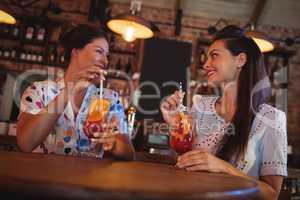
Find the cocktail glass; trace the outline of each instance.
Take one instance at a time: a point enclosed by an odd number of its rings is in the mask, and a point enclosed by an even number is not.
[[[171,148],[179,154],[183,154],[192,149],[193,139],[194,141],[193,124],[193,115],[191,112],[185,111],[180,111],[177,117],[176,123],[170,130],[170,144]]]
[[[86,135],[89,139],[90,147],[90,153],[95,154],[96,158],[99,153],[99,151],[101,147],[101,145],[96,144],[92,143],[92,138],[95,138],[94,135],[96,132],[101,135],[99,137],[106,131],[107,131],[107,127],[109,127],[109,114],[110,102],[108,99],[100,98],[102,99],[96,98],[92,98],[91,101],[88,112],[86,120],[83,127],[83,130]]]

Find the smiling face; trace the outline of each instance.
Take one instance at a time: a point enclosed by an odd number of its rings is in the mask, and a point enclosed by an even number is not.
[[[87,68],[94,66],[95,66],[99,67],[103,69],[107,69],[108,65],[108,61],[109,47],[107,40],[103,38],[98,38],[93,40],[89,43],[84,46],[84,48],[80,49],[73,49],[72,52],[72,61],[76,63],[76,67],[77,67],[76,71],[80,71]]]
[[[231,53],[226,47],[223,41],[221,40],[216,40],[210,47],[208,51],[207,58],[207,60],[204,65],[204,70],[205,68],[209,84],[219,85],[222,83],[226,83],[234,81],[237,81],[239,73],[245,61],[241,62],[241,54],[240,54],[236,56],[232,55]]]

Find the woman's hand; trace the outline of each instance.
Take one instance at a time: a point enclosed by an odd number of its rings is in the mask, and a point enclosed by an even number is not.
[[[176,167],[180,168],[185,169],[188,171],[200,171],[215,172],[219,172],[231,174],[232,170],[236,171],[236,168],[229,163],[221,159],[220,159],[203,149],[196,149],[198,150],[193,150],[186,153],[178,157]]]
[[[203,149],[196,149],[198,150],[193,150],[186,153],[178,157],[176,167],[190,171],[204,171],[211,172],[224,173],[232,175],[241,177],[253,181],[257,181],[259,190],[260,190],[259,195],[259,199],[277,199],[280,192],[283,177],[281,176],[272,175],[260,177],[261,180],[257,180],[234,167],[234,166],[227,162],[214,156]]]
[[[102,146],[104,150],[112,154],[115,158],[129,160],[133,160],[135,156],[134,149],[131,143],[130,139],[127,134],[123,134],[114,128],[113,129],[109,131],[105,131],[104,133],[94,133],[94,138],[91,139],[91,140],[93,144],[91,144],[97,148],[98,148]]]
[[[119,132],[119,128],[118,123],[119,125],[119,120],[118,118],[114,116],[110,121],[110,123],[105,123],[101,124],[101,128],[102,130],[103,131],[94,133],[93,136],[94,138],[90,141],[92,141],[93,145],[98,146],[102,146],[105,152],[106,151],[113,151],[116,144],[117,136],[117,135],[121,134]]]
[[[106,71],[96,66],[91,67],[83,70],[79,72],[75,72],[70,70],[67,71],[65,77],[65,84],[68,89],[68,93],[71,94],[71,100],[73,109],[75,113],[76,114],[80,108],[83,98],[87,88],[92,84],[99,85],[101,80],[105,80],[105,76],[108,75]]]
[[[183,93],[179,91],[175,91],[175,93],[169,96],[161,103],[161,107],[160,108],[163,115],[164,120],[169,124],[173,125],[176,124],[177,120],[178,120],[177,116],[178,110],[179,112],[179,107],[181,103],[184,96],[184,93]]]
[[[114,132],[107,132],[101,133],[98,132],[94,133],[94,138],[92,140],[93,143],[97,143],[94,145],[102,144],[104,151],[112,151],[114,149],[116,142],[117,138],[116,136],[120,133]]]
[[[70,85],[71,85],[73,89],[74,89],[78,92],[79,90],[79,92],[87,88],[90,84],[94,84],[96,85],[100,84],[101,79],[102,80],[105,80],[105,76],[107,75],[107,72],[99,67],[95,66],[93,66],[91,67],[78,72],[77,70],[76,72],[68,70],[66,73],[65,78],[65,84]]]

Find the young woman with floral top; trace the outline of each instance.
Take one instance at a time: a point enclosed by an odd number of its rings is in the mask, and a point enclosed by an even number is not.
[[[60,43],[64,50],[68,66],[67,70],[63,79],[54,81],[50,80],[39,82],[34,82],[33,85],[26,89],[21,100],[21,113],[19,117],[17,132],[17,141],[21,150],[27,152],[54,153],[66,155],[76,155],[78,156],[91,155],[91,146],[101,147],[93,155],[101,158],[106,151],[118,158],[130,160],[134,158],[134,150],[127,132],[127,126],[124,113],[124,109],[119,100],[118,94],[114,91],[109,89],[103,89],[102,97],[109,101],[109,117],[114,120],[117,127],[113,134],[111,131],[100,135],[97,131],[90,140],[84,130],[84,125],[92,99],[100,96],[99,86],[100,82],[105,80],[106,71],[108,66],[109,45],[105,34],[101,29],[85,25],[80,25],[60,36]]]

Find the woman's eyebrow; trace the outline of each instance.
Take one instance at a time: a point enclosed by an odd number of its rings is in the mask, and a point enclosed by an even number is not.
[[[218,52],[221,51],[217,49],[213,49],[209,52],[208,53],[206,56],[213,54],[214,52]]]
[[[108,53],[110,52],[105,50],[105,49],[98,45],[95,45],[96,48],[98,48],[107,53]]]
[[[215,49],[212,50],[208,53],[211,54],[212,54],[212,53],[220,51],[221,50]]]

